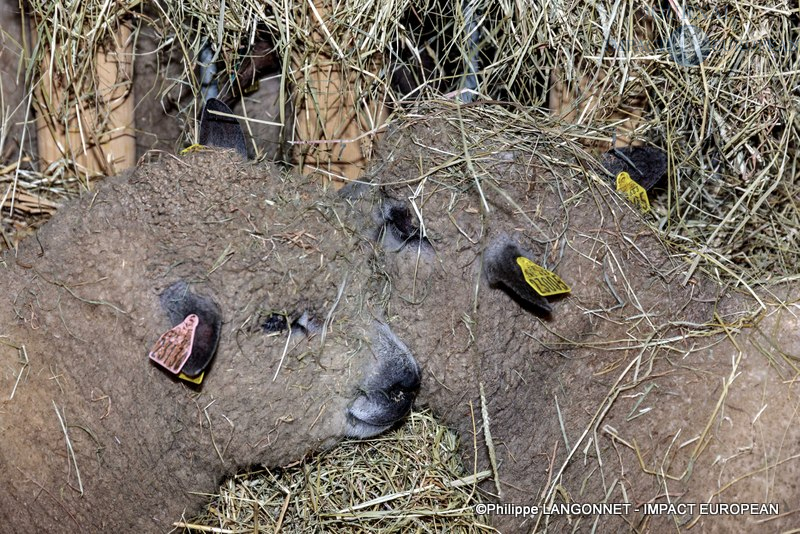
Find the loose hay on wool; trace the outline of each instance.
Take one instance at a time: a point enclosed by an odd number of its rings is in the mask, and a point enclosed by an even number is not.
[[[423,222],[437,248],[438,260],[454,269],[449,274],[457,279],[459,265],[470,265],[471,259],[450,257],[446,251],[461,239],[452,227],[452,235],[442,231],[448,216],[472,245],[493,229],[504,210],[493,187],[515,193],[519,201],[506,208],[515,215],[514,230],[543,246],[542,258],[563,272],[579,272],[581,258],[590,258],[606,277],[597,279],[557,306],[552,319],[535,325],[557,334],[572,314],[564,311],[577,304],[581,315],[632,327],[625,332],[569,336],[550,342],[539,332],[524,348],[536,352],[528,359],[512,363],[516,351],[500,340],[497,354],[485,344],[480,353],[491,354],[475,366],[485,378],[498,367],[510,376],[529,362],[538,369],[507,388],[515,398],[502,404],[503,388],[495,390],[495,417],[514,412],[497,426],[507,429],[502,451],[515,450],[507,428],[532,428],[521,434],[517,450],[539,447],[546,441],[551,450],[538,452],[535,471],[550,473],[540,505],[574,502],[639,502],[663,498],[665,486],[677,500],[681,482],[694,489],[703,486],[710,459],[714,463],[720,441],[729,444],[736,440],[719,438],[720,417],[747,436],[746,424],[730,414],[738,402],[733,387],[764,372],[767,362],[757,358],[736,358],[736,352],[719,346],[728,333],[746,329],[750,315],[737,316],[719,310],[727,300],[706,277],[698,276],[682,287],[686,262],[668,260],[660,245],[639,237],[651,236],[619,195],[600,193],[606,186],[575,144],[573,154],[562,149],[571,143],[546,129],[528,123],[507,127],[500,135],[491,135],[499,121],[482,107],[462,107],[459,120],[443,109],[422,108],[405,138],[389,135],[375,179],[392,181],[391,194],[419,205]],[[564,411],[564,393],[557,386],[531,403],[522,399],[526,393],[548,389],[535,381],[545,376],[583,392],[589,390],[574,384],[587,379],[592,387],[581,410]],[[477,332],[502,331],[511,319],[495,308],[489,312],[487,294],[483,293],[479,313],[471,303],[455,309],[483,315]],[[710,356],[719,365],[711,375],[720,381],[702,388],[704,393],[688,392],[679,377],[705,372],[694,366]],[[462,326],[451,324],[432,331],[420,323],[408,330],[425,339],[442,340]],[[705,399],[703,413],[690,418],[684,411],[662,420],[656,415],[684,404],[687,392],[697,406]],[[546,366],[553,358],[586,363],[574,375],[562,368],[550,373]],[[490,197],[493,214],[471,225],[464,219],[484,214],[477,184]],[[666,426],[678,427],[673,447],[652,446]],[[688,302],[712,303],[719,315],[695,314]],[[587,293],[598,289],[605,294],[604,304],[585,306]],[[451,310],[454,298],[430,306],[425,316]],[[520,423],[524,412],[538,410],[545,406],[549,414]],[[527,502],[538,490],[514,498],[512,488],[505,487],[510,502]],[[430,375],[446,377],[435,361],[426,362]],[[541,202],[535,192],[553,191],[552,202]],[[428,293],[444,295],[451,284],[446,282]],[[633,267],[632,256],[642,257],[644,272]],[[525,138],[538,140],[535,148],[514,140]],[[705,298],[693,292],[705,287],[713,292]],[[541,530],[559,518],[543,517]],[[641,485],[650,483],[653,492],[643,496]],[[578,517],[584,529],[595,519]],[[670,288],[666,293],[655,296],[659,284]],[[612,518],[596,518],[607,529]],[[473,295],[475,279],[467,275],[471,287],[468,294]],[[545,439],[541,435],[544,425],[552,430]],[[505,320],[500,327],[491,319],[499,317]],[[471,332],[462,331],[463,339],[471,339]],[[771,406],[780,400],[769,395]],[[524,216],[529,215],[538,225],[531,224]],[[732,491],[719,499],[732,499]]]
[[[634,136],[667,149],[670,162],[670,190],[659,226],[676,240],[688,240],[699,258],[715,271],[717,261],[741,275],[746,271],[757,278],[784,275],[798,270],[797,210],[798,180],[793,164],[799,140],[794,122],[798,100],[798,47],[797,12],[779,3],[758,6],[724,1],[710,1],[688,6],[671,3],[660,10],[631,2],[613,4],[604,2],[582,9],[564,11],[574,27],[559,26],[556,58],[577,69],[567,77],[572,81],[601,80],[606,86],[582,127],[588,136],[606,124],[621,95],[643,96],[649,111]],[[705,57],[692,59],[687,49],[698,45]],[[649,36],[636,29],[637,19],[649,23]],[[686,39],[690,25],[696,32],[696,39]],[[583,60],[574,56],[578,44],[583,51]],[[727,279],[728,273],[715,273]]]
[[[414,143],[428,153],[423,157],[416,158],[412,151],[399,149],[396,153],[408,157],[411,152],[412,172],[397,175],[398,177],[411,176],[410,183],[414,183],[417,176],[414,172],[419,160],[420,176],[432,169],[438,169],[442,171],[425,175],[430,185],[435,181],[447,186],[451,180],[455,183],[454,190],[469,188],[480,181],[484,187],[494,181],[496,187],[504,187],[503,180],[507,181],[505,186],[510,186],[515,180],[524,180],[526,173],[519,173],[519,166],[516,173],[502,172],[502,168],[495,167],[495,172],[491,172],[493,163],[508,161],[509,154],[502,149],[512,146],[514,137],[534,136],[535,132],[527,126],[513,130],[509,128],[506,133],[507,137],[489,137],[489,142],[483,133],[494,131],[494,127],[488,126],[485,116],[481,121],[477,111],[481,109],[475,106],[461,110],[461,120],[452,122],[458,127],[437,130],[433,134],[443,133],[443,135],[420,135],[414,138]],[[614,377],[619,376],[619,381],[614,383],[608,394],[609,401],[595,397],[598,404],[597,413],[602,414],[606,407],[605,402],[615,402],[628,392],[633,393],[628,389],[637,385],[637,380],[648,379],[658,380],[662,377],[657,374],[653,377],[651,365],[653,359],[661,360],[661,365],[670,365],[667,358],[652,358],[658,346],[647,336],[641,336],[638,340],[634,337],[614,336],[604,343],[597,343],[592,347],[619,350],[621,355],[621,349],[634,349],[629,354],[619,356],[620,360],[611,365],[608,370],[603,370],[604,374],[613,373]],[[561,172],[538,185],[548,188],[549,180],[570,184],[574,189],[560,188],[562,190],[569,190],[571,198],[588,197],[592,194],[583,187],[584,174],[587,169],[582,169],[577,161],[572,161],[554,149],[563,141],[554,136],[542,136],[539,131],[536,153],[546,155],[553,166]],[[608,425],[596,425],[594,421],[586,427],[586,432],[581,435],[581,440],[587,437],[594,439],[598,436],[613,436],[615,440],[623,445],[620,449],[628,447],[627,443],[632,444],[631,450],[637,445],[624,435],[625,425],[615,424],[613,429]],[[624,263],[620,265],[618,257],[610,259],[612,274],[621,275],[617,287],[624,289],[626,293],[630,293],[634,302],[645,296],[648,291],[634,290],[624,276],[626,269]],[[627,212],[624,200],[615,195],[607,195],[607,201],[616,207],[606,216],[618,221],[619,226],[623,225],[623,214]],[[523,161],[529,161],[535,167],[540,167],[539,163],[534,163],[533,153],[529,154],[515,149],[511,155]],[[597,228],[596,224],[584,224],[574,221],[575,227],[579,231],[588,233]],[[609,465],[609,456],[613,459],[613,453],[606,452],[606,458],[590,458],[594,465],[600,466],[604,462]],[[641,309],[645,319],[659,321],[659,313],[649,316],[650,306],[646,305]],[[553,496],[563,496],[560,482],[553,482]],[[575,434],[570,432],[569,439],[564,439],[565,444],[576,447]],[[603,234],[597,242],[600,243],[616,234],[612,231]],[[676,338],[660,339],[661,344],[671,344],[680,342]],[[692,450],[695,446],[693,442],[681,442],[677,444]],[[548,228],[547,221],[540,220],[550,235],[559,228]],[[649,474],[658,476],[651,466],[641,462]],[[468,174],[463,171],[470,161],[475,172]],[[578,459],[581,452],[585,455],[587,449],[592,452],[590,448],[584,449],[579,447],[575,449]],[[550,473],[557,473],[561,460],[550,469]],[[635,419],[650,422],[650,418],[641,415]],[[627,217],[626,224],[639,224]],[[550,205],[551,212],[561,213],[558,209],[554,209]],[[701,332],[689,332],[698,337],[703,333]],[[433,220],[433,211],[429,208],[428,214]],[[530,346],[538,346],[537,342],[534,338]],[[615,480],[609,486],[616,491]],[[567,425],[561,424],[562,428],[569,425],[570,421],[565,417]],[[694,328],[693,325],[677,325],[678,326]],[[709,325],[697,325],[699,330]],[[472,206],[479,206],[479,202],[473,201]],[[615,359],[614,352],[610,352],[610,358]],[[642,353],[636,353],[636,348],[641,348]],[[585,342],[581,347],[590,348]],[[499,143],[499,151],[497,145],[490,144],[492,142]],[[541,404],[547,404],[550,400],[544,400]],[[554,217],[558,222],[560,222],[560,217]],[[552,247],[555,255],[557,247]],[[449,116],[443,111],[443,117]],[[534,202],[529,209],[534,209]],[[665,320],[662,314],[660,320]],[[704,424],[708,419],[702,419]],[[547,465],[544,460],[541,465]],[[638,463],[635,469],[638,473]],[[640,232],[647,232],[643,228]],[[419,324],[414,328],[421,328]],[[593,475],[597,477],[596,470]],[[592,406],[591,412],[595,413]],[[473,212],[479,213],[479,209]],[[568,434],[562,430],[562,434]]]
[[[478,13],[479,57],[475,105],[461,107],[452,102],[429,104],[438,91],[464,90],[463,76],[452,76],[439,69],[422,73],[412,97],[420,100],[415,107],[398,108],[394,120],[413,121],[421,115],[441,114],[461,123],[462,139],[435,167],[420,168],[420,176],[436,174],[460,187],[492,187],[481,162],[482,140],[491,139],[512,149],[539,154],[554,167],[567,168],[592,180],[602,177],[577,141],[612,140],[620,123],[614,113],[625,99],[639,99],[648,109],[633,137],[665,148],[670,158],[670,190],[657,199],[655,223],[692,267],[743,285],[797,271],[800,264],[797,160],[798,132],[795,121],[798,97],[797,13],[778,4],[759,6],[728,2],[704,2],[688,20],[706,36],[706,44],[730,42],[749,46],[711,52],[699,65],[679,66],[670,54],[669,37],[682,25],[675,9],[650,13],[653,34],[637,49],[634,43],[641,6],[635,2],[564,5],[549,1],[535,10],[516,3],[480,1],[472,3]],[[337,472],[307,465],[290,477],[284,469],[260,479],[240,477],[225,484],[226,492],[203,519],[207,531],[253,531],[252,517],[262,528],[287,530],[291,517],[308,521],[310,512],[325,510],[317,520],[320,528],[348,527],[361,531],[393,525],[400,529],[415,521],[438,525],[454,513],[464,532],[488,530],[470,515],[471,479],[456,471],[416,474],[397,467],[416,466],[422,449],[412,433],[392,443],[387,438],[320,455],[319,460],[338,460]],[[185,116],[193,117],[199,89],[194,68],[201,47],[212,41],[230,71],[264,22],[283,61],[281,97],[288,102],[292,79],[287,60],[289,47],[304,42],[280,4],[256,3],[159,2],[164,17],[145,22],[161,27],[164,43],[177,43],[183,59],[177,77],[172,72],[168,86]],[[428,49],[465,69],[465,58],[473,57],[463,12],[447,13],[434,3],[409,1],[382,5],[361,23],[363,48],[342,45],[336,33],[331,36],[345,66],[365,72],[366,59],[355,51],[386,48],[393,64],[408,61],[402,50],[418,56]],[[3,226],[41,215],[88,184],[84,176],[67,163],[39,174],[23,165],[3,167]],[[565,65],[567,80],[577,86],[576,103],[592,95],[584,88],[595,83],[604,89],[582,116],[581,125],[555,122],[535,107],[545,102],[548,78],[554,65]],[[597,412],[598,418],[633,382],[649,376],[648,356],[653,340],[640,340],[641,354],[604,371],[621,373]],[[383,462],[386,480],[369,479],[362,487],[351,482],[356,453],[369,462]],[[439,33],[425,35],[393,24],[412,8],[421,19],[441,20]],[[581,437],[597,443],[597,434],[612,435],[621,447],[641,452],[614,427],[592,424]],[[569,147],[577,157],[570,162],[549,154],[540,137],[529,133],[551,131],[553,141]],[[567,497],[557,478],[560,465],[550,465],[552,481],[542,502],[550,503]],[[441,490],[454,480],[469,480],[459,491],[460,506],[448,492],[431,496],[411,488]],[[77,40],[63,48],[89,54],[96,43]],[[707,431],[694,443],[675,443],[699,451],[710,437]],[[667,481],[674,475],[661,475],[642,458],[641,469]],[[592,453],[590,447],[572,449],[572,458]],[[341,12],[348,17],[359,9],[354,1]],[[786,54],[767,45],[767,38],[783,45]],[[388,71],[368,80],[386,84]],[[299,495],[302,486],[312,492],[304,501]],[[408,477],[409,485],[397,483],[398,473]],[[793,356],[783,355],[786,362],[797,369]],[[723,404],[727,390],[724,383],[718,397]],[[333,472],[348,483],[336,486]],[[5,246],[12,247],[13,239],[4,233]],[[739,362],[731,361],[731,376],[735,375]],[[416,414],[412,431],[420,431]],[[359,475],[378,477],[364,469]]]
[[[475,514],[473,505],[486,500],[477,488],[477,483],[491,476],[487,471],[469,474],[461,464],[456,433],[442,426],[427,412],[413,412],[403,427],[377,438],[364,441],[349,441],[307,460],[282,468],[256,470],[228,479],[201,516],[176,524],[190,532],[251,532],[261,529],[272,532],[405,532],[418,529],[465,533],[494,532],[483,517]]]

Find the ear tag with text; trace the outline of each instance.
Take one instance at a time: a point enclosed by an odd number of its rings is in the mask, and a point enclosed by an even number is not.
[[[191,354],[194,341],[195,332],[199,322],[198,316],[194,314],[190,314],[182,322],[163,334],[160,337],[149,354],[149,358],[162,366],[174,374],[179,374]]]
[[[197,144],[193,144],[183,149],[179,152],[179,155],[184,156],[188,154],[201,151],[205,148],[203,145]]]
[[[617,191],[623,193],[630,202],[639,208],[642,213],[646,213],[650,211],[650,203],[645,188],[640,185],[632,179],[628,173],[623,171],[618,174],[616,178],[616,183]]]
[[[242,95],[247,96],[257,92],[260,88],[260,83],[258,79],[256,79],[252,84],[246,87],[242,90]]]
[[[558,276],[554,273],[542,267],[525,257],[521,256],[516,258],[517,263],[521,269],[526,282],[541,296],[549,296],[569,293],[571,291],[568,285]]]

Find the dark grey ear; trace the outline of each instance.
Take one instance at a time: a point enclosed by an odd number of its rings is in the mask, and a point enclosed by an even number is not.
[[[668,168],[667,154],[661,149],[653,147],[645,147],[631,146],[620,148],[613,148],[602,156],[603,165],[611,173],[614,186],[616,182],[616,176],[621,172],[628,172],[632,179],[649,191],[665,176]]]
[[[199,375],[207,366],[213,357],[218,345],[221,328],[221,312],[219,306],[210,298],[194,294],[190,291],[187,283],[183,281],[177,281],[165,290],[160,297],[161,306],[166,311],[173,326],[180,324],[189,314],[196,314],[199,320],[196,330],[191,355],[182,368],[181,373],[193,378]]]
[[[238,120],[234,117],[219,115],[214,112],[232,115],[232,110],[223,102],[215,98],[210,98],[205,104],[200,121],[198,141],[200,145],[234,149],[241,155],[243,159],[247,159],[246,143],[244,133]]]
[[[550,313],[552,308],[548,300],[537,293],[526,281],[521,268],[517,262],[517,258],[521,256],[531,259],[533,255],[522,249],[511,239],[505,236],[493,241],[484,252],[484,262],[483,269],[488,282],[491,287],[504,289],[523,306],[527,305],[533,307],[535,311]]]

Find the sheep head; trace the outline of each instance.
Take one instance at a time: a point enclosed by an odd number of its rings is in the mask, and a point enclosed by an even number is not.
[[[349,436],[368,437],[396,424],[409,410],[420,382],[420,371],[410,351],[385,322],[386,281],[375,262],[375,243],[361,230],[360,212],[347,200],[327,195],[319,186],[270,167],[253,166],[226,152],[210,151],[142,166],[130,175],[110,179],[95,192],[64,208],[33,238],[2,258],[0,352],[5,370],[0,387],[7,399],[0,420],[4,436],[0,464],[10,477],[11,496],[0,503],[0,514],[11,524],[49,530],[69,525],[82,530],[168,530],[184,509],[193,510],[199,499],[195,492],[213,490],[223,476],[254,463],[283,464]],[[192,353],[217,352],[199,386],[184,380],[148,358],[161,334],[192,316],[198,317]],[[38,499],[42,506],[23,506]]]

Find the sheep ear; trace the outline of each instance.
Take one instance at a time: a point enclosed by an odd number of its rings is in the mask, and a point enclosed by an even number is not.
[[[488,282],[491,287],[504,289],[513,298],[524,307],[533,307],[533,311],[550,313],[552,308],[548,300],[537,293],[527,282],[520,266],[516,259],[520,257],[531,257],[509,238],[503,238],[492,243],[486,250],[484,254],[484,272]]]
[[[234,149],[241,155],[243,159],[247,159],[246,143],[243,130],[238,120],[233,117],[221,115],[214,112],[232,115],[232,110],[223,102],[215,98],[210,98],[206,103],[202,112],[199,130],[199,144],[206,146]]]
[[[627,172],[637,184],[641,185],[645,190],[649,191],[666,175],[668,168],[667,154],[659,148],[649,147],[630,146],[619,148],[613,148],[602,156],[602,161],[605,168],[615,177],[621,172]]]
[[[173,325],[179,325],[191,314],[196,315],[198,320],[191,349],[191,353],[180,371],[185,375],[193,378],[199,376],[212,360],[217,348],[220,336],[222,320],[220,308],[213,299],[192,293],[185,281],[178,281],[165,290],[160,297],[161,306],[167,313]]]

